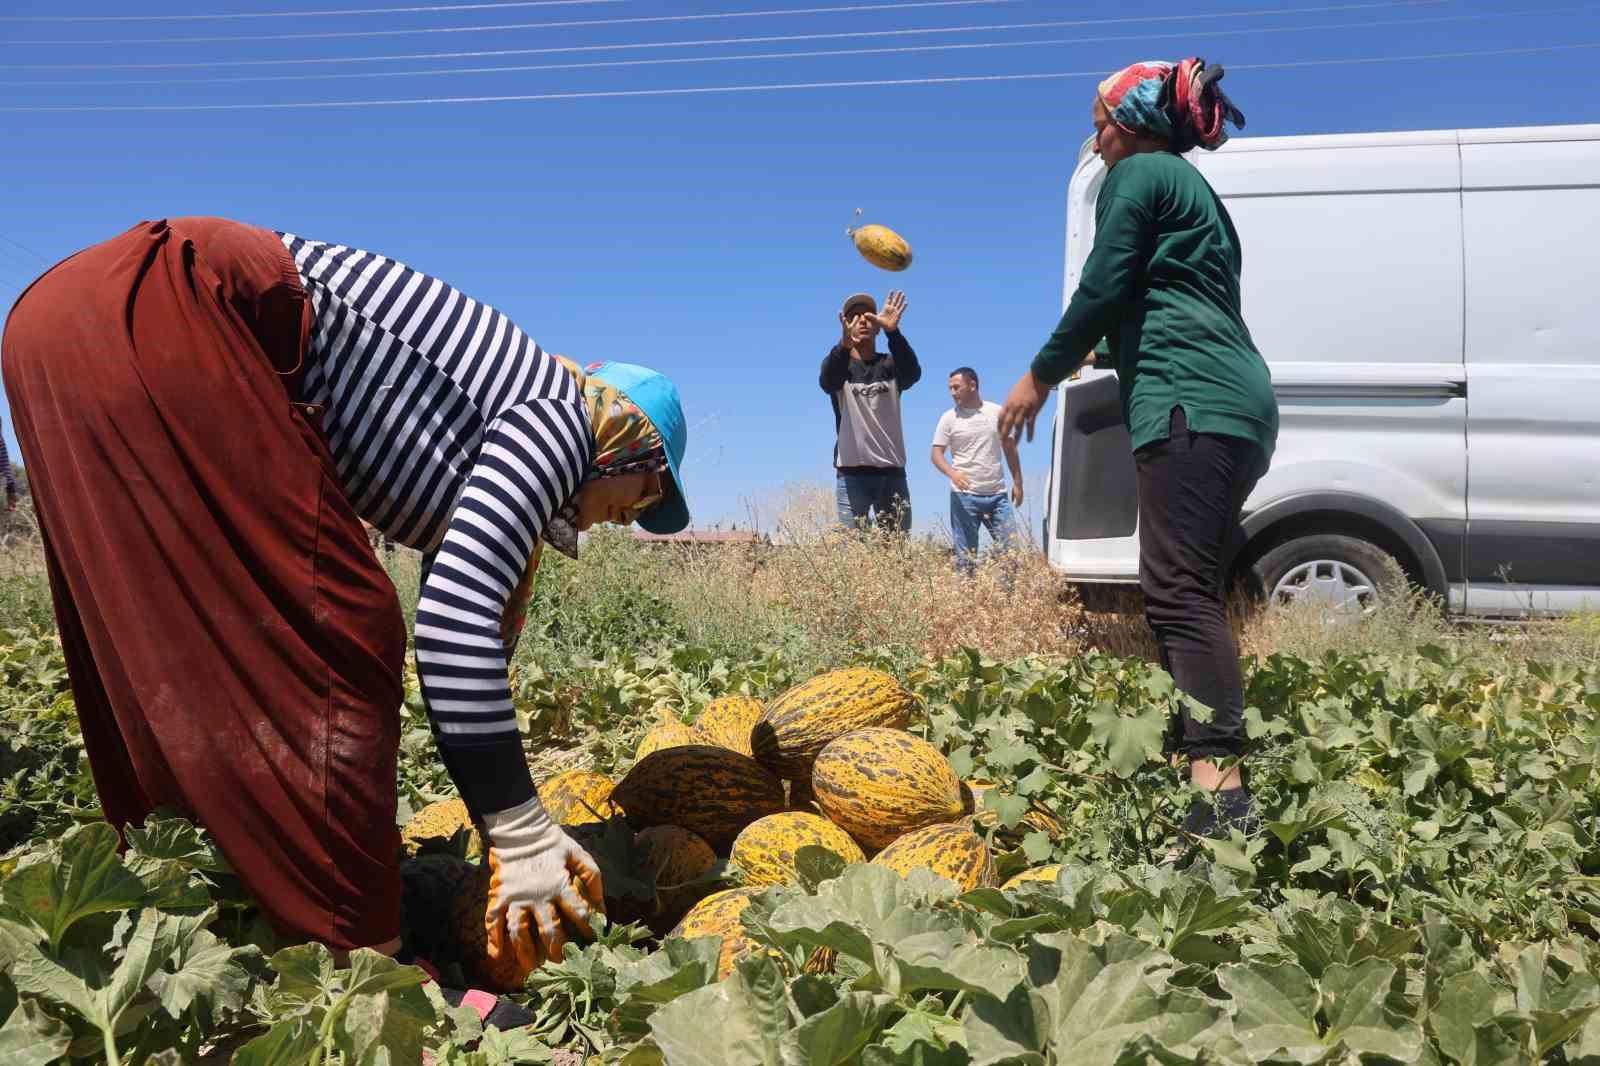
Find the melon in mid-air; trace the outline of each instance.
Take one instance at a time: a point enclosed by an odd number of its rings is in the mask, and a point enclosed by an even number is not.
[[[858,252],[872,264],[882,269],[896,272],[905,270],[912,263],[912,251],[907,241],[897,233],[885,226],[877,224],[870,224],[846,230]]]

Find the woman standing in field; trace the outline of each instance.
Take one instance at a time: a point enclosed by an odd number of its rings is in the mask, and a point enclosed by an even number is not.
[[[1223,203],[1196,168],[1180,157],[1197,146],[1213,151],[1225,141],[1224,119],[1242,127],[1244,119],[1218,87],[1223,69],[1192,60],[1133,64],[1102,82],[1093,104],[1095,148],[1108,170],[1097,199],[1095,243],[1058,327],[1011,392],[1001,416],[1002,435],[1032,434],[1035,420],[1053,387],[1070,375],[1103,340],[1096,362],[1117,369],[1124,419],[1132,436],[1139,490],[1140,583],[1162,662],[1181,690],[1212,712],[1196,718],[1185,705],[1168,738],[1171,748],[1188,759],[1192,783],[1214,793],[1215,802],[1196,800],[1184,828],[1202,836],[1254,820],[1238,760],[1244,749],[1243,696],[1237,649],[1223,610],[1224,583],[1240,539],[1240,508],[1269,463],[1278,431],[1278,411],[1267,366],[1253,343],[1240,311],[1241,252],[1237,233]]]
[[[210,217],[143,223],[58,265],[27,289],[5,324],[2,370],[39,513],[56,613],[85,744],[106,819],[121,829],[165,805],[204,824],[281,935],[344,949],[400,946],[396,763],[406,632],[396,591],[369,545],[361,520],[426,555],[415,629],[418,674],[443,762],[485,833],[492,878],[487,922],[491,957],[514,956],[525,970],[562,953],[564,918],[582,932],[603,898],[594,861],[547,817],[528,774],[508,689],[507,668],[543,543],[575,555],[577,531],[603,521],[674,533],[689,521],[679,470],[687,435],[677,391],[663,375],[624,363],[580,367],[543,351],[504,315],[409,267],[379,255]]]

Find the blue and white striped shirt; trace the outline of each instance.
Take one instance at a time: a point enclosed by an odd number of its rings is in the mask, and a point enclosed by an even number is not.
[[[503,314],[402,263],[371,253],[279,233],[295,260],[311,306],[312,324],[299,400],[324,406],[323,429],[343,487],[358,514],[397,542],[419,549],[429,557],[416,614],[415,638],[419,678],[444,761],[468,805],[481,813],[521,804],[532,792],[510,696],[499,621],[545,526],[577,490],[594,455],[595,441],[574,377]]]

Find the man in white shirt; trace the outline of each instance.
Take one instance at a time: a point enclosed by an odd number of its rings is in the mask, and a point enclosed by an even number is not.
[[[948,389],[955,406],[942,414],[933,437],[931,457],[934,466],[951,481],[951,524],[955,544],[957,571],[969,575],[974,572],[980,525],[989,528],[991,540],[997,551],[1013,547],[1017,532],[1014,508],[1023,502],[1022,474],[1015,440],[1001,437],[997,428],[1001,405],[981,400],[977,373],[971,367],[961,367],[949,374]],[[1000,455],[1011,472],[1012,486],[1008,497]]]

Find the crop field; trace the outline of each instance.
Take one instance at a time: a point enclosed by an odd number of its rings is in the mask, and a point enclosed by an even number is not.
[[[1510,630],[1456,630],[1404,597],[1367,619],[1336,626],[1295,616],[1243,622],[1252,787],[1264,821],[1259,834],[1196,842],[1178,831],[1192,797],[1160,750],[1177,697],[1137,620],[1086,616],[1037,561],[995,561],[965,587],[936,547],[793,532],[776,544],[685,550],[597,536],[577,561],[548,561],[513,668],[513,691],[535,780],[606,874],[607,919],[511,993],[538,1017],[531,1029],[486,1033],[471,1010],[449,1009],[422,971],[364,950],[338,961],[321,946],[278,943],[204,831],[170,811],[127,833],[126,850],[99,816],[36,548],[23,538],[0,555],[0,1063],[615,1063],[684,1066],[1092,1066],[1139,1063],[1600,1063],[1600,629],[1591,618]],[[455,893],[474,891],[475,831],[440,820],[452,795],[410,673],[400,761],[410,943],[436,961],[447,984],[482,974],[470,933],[439,919],[419,871],[447,871]],[[402,550],[388,560],[405,603],[415,598],[416,560]]]

